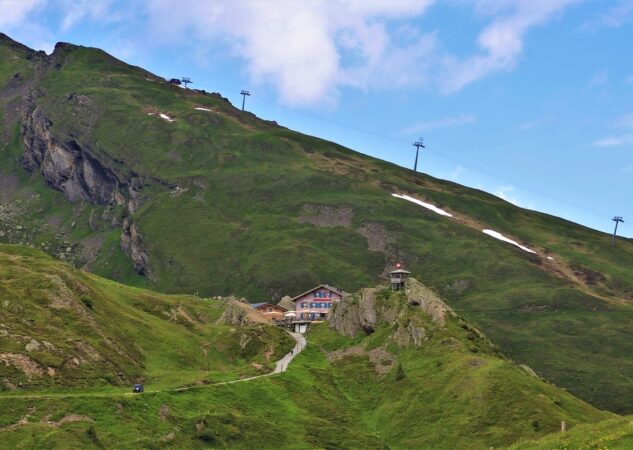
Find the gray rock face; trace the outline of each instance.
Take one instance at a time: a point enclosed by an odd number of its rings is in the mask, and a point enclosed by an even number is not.
[[[270,321],[256,311],[248,304],[233,297],[226,298],[227,305],[222,315],[218,320],[218,324],[223,324],[241,327],[245,325],[264,324],[270,325]]]
[[[447,318],[455,314],[441,299],[415,279],[409,279],[403,296],[396,295],[386,299],[378,296],[379,291],[375,289],[364,289],[357,295],[344,297],[334,308],[329,319],[330,327],[336,330],[340,334],[351,337],[356,336],[362,333],[369,334],[373,332],[379,324],[386,324],[393,327],[392,340],[401,346],[415,345],[420,346],[428,339],[429,329],[445,327]],[[415,313],[417,309],[422,310],[424,314]]]
[[[373,332],[378,321],[378,315],[375,305],[375,289],[368,288],[361,290],[360,296],[345,296],[335,307],[330,316],[330,326],[336,330],[340,334],[351,337],[355,336],[362,331],[366,334]]]
[[[289,311],[294,311],[296,307],[296,305],[290,300],[292,300],[290,296],[284,296],[277,305],[288,310]]]
[[[151,279],[151,272],[149,262],[149,256],[145,251],[143,245],[142,237],[138,231],[138,225],[134,223],[128,218],[125,218],[123,224],[123,231],[121,235],[120,242],[121,248],[133,261],[135,270],[140,274],[145,276]]]
[[[427,288],[418,281],[412,278],[407,280],[404,291],[410,305],[417,305],[437,323],[445,325],[447,315],[455,316],[453,310],[432,291]]]
[[[28,171],[33,172],[39,170],[51,186],[63,192],[70,201],[76,201],[83,200],[98,204],[123,204],[124,198],[119,189],[119,182],[116,176],[91,155],[89,149],[72,139],[62,141],[54,136],[50,131],[52,124],[45,116],[41,109],[37,107],[27,116],[22,128],[23,139],[25,147],[23,158],[23,165]]]
[[[39,107],[35,107],[31,112],[26,114],[22,127],[22,132],[25,149],[22,162],[24,167],[30,172],[40,172],[50,185],[63,193],[71,202],[86,201],[94,204],[117,205],[124,205],[130,214],[142,205],[143,197],[141,193],[143,186],[141,181],[136,178],[120,181],[116,174],[103,165],[87,146],[70,137],[62,138],[55,136],[51,130],[53,126]],[[144,248],[138,225],[126,219],[122,225],[122,232],[120,242],[122,250],[132,259],[136,271],[140,274],[151,278],[148,254]],[[79,94],[76,98],[79,102],[90,103],[90,98]]]

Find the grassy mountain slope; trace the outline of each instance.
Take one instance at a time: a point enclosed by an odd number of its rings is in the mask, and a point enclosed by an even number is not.
[[[509,356],[595,405],[618,411],[633,411],[633,363],[622,356],[633,353],[633,331],[630,301],[633,297],[633,241],[624,239],[612,248],[607,235],[554,217],[521,209],[488,194],[423,175],[360,154],[329,142],[297,133],[238,110],[219,96],[178,88],[141,69],[129,66],[99,50],[60,44],[50,58],[30,53],[3,37],[0,43],[3,80],[0,102],[4,125],[0,139],[0,203],[0,240],[35,245],[50,253],[106,277],[167,292],[243,295],[256,300],[300,292],[319,282],[333,283],[351,291],[374,282],[398,259],[483,329]],[[405,193],[453,212],[455,219],[446,218],[389,194]],[[514,238],[538,252],[535,256],[482,234],[481,229],[488,227]],[[70,174],[88,159],[102,176],[68,182]],[[46,158],[38,163],[38,149],[46,147]]]
[[[564,433],[554,433],[538,440],[524,440],[511,446],[510,449],[515,450],[572,449],[600,449],[623,450],[633,448],[633,422],[631,416],[607,420],[596,423],[580,425],[569,431]]]
[[[199,375],[198,367],[189,360],[190,368],[178,367],[178,359],[163,356],[162,367],[175,369],[177,376],[148,378],[146,386],[151,392],[137,396],[119,388],[106,390],[74,380],[66,389],[0,392],[0,437],[3,446],[21,448],[50,448],[56,446],[79,448],[165,448],[372,448],[486,448],[542,436],[556,429],[561,419],[572,425],[609,419],[614,415],[598,410],[505,359],[483,334],[463,319],[446,311],[441,321],[435,313],[411,301],[412,296],[376,288],[368,308],[367,291],[346,301],[347,310],[340,313],[337,327],[344,327],[351,336],[345,337],[324,323],[316,326],[308,335],[308,346],[283,374],[241,383],[220,385],[200,385],[181,391],[164,389],[181,385],[180,378],[193,379]],[[41,272],[16,271],[11,279],[47,280],[53,272],[75,272],[30,251],[4,247],[3,254],[19,259],[20,268],[36,258],[48,270]],[[154,309],[163,301],[177,299],[191,314],[218,307],[196,298],[163,296],[130,288],[129,292],[145,294],[136,298],[139,306]],[[146,340],[156,340],[158,332],[173,339],[172,328],[182,335],[178,349],[191,339],[184,325],[160,318],[155,322],[149,321],[144,331]],[[239,335],[250,331],[239,327],[237,333],[208,335],[209,349],[225,356],[238,351]],[[125,288],[87,274],[81,282],[92,286],[98,281],[110,287],[94,305],[95,311]],[[362,304],[366,312],[373,311],[371,327],[349,328],[360,324],[350,311]],[[113,316],[113,329],[129,332],[120,319]],[[241,373],[239,363],[231,367],[235,378]],[[55,309],[49,322],[65,313]],[[123,309],[128,300],[116,302]],[[16,323],[3,317],[3,323]],[[55,295],[55,287],[47,289]]]
[[[271,326],[253,326],[240,329],[217,323],[227,304],[221,300],[209,300],[188,296],[169,296],[126,286],[70,268],[36,250],[25,247],[0,245],[0,391],[63,391],[68,388],[116,390],[121,386],[128,390],[133,382],[147,382],[156,388],[200,382],[208,382],[267,372],[274,368],[274,362],[292,346],[292,340],[285,333]]]

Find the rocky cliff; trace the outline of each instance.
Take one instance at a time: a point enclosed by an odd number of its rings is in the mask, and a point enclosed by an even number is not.
[[[11,40],[5,35],[0,35],[0,41],[21,53],[30,61],[31,69],[28,74],[19,72],[14,75],[2,90],[2,97],[11,99],[7,104],[7,128],[18,125],[22,150],[19,160],[23,168],[31,175],[40,175],[49,186],[61,192],[72,203],[107,207],[102,219],[109,227],[121,229],[120,246],[132,261],[136,272],[151,279],[149,259],[138,226],[132,219],[133,213],[138,210],[146,198],[143,178],[117,162],[100,143],[96,137],[95,127],[102,113],[91,95],[69,92],[63,99],[48,100],[49,92],[42,81],[56,71],[62,70],[68,61],[69,55],[79,47],[69,44],[59,43],[51,55],[33,51]],[[55,110],[62,107],[63,102],[63,110],[71,112],[73,118],[70,122]],[[91,215],[90,228],[96,230]],[[160,186],[161,180],[151,180]]]
[[[379,326],[387,326],[391,329],[390,339],[400,346],[412,345],[418,347],[424,344],[433,332],[446,330],[449,321],[453,320],[466,336],[467,340],[480,342],[490,347],[489,342],[481,332],[456,315],[454,311],[436,294],[414,278],[409,278],[406,283],[405,289],[401,292],[393,291],[383,288],[366,288],[355,294],[344,297],[333,309],[329,322],[330,326],[342,335],[352,337],[362,334],[372,334]]]

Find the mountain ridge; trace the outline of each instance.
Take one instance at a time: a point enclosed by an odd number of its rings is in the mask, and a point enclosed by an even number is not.
[[[94,48],[60,45],[52,63],[26,57],[26,49],[0,42],[0,241],[33,245],[58,258],[116,281],[160,291],[242,296],[255,300],[279,299],[325,281],[352,291],[378,282],[399,260],[500,345],[507,355],[593,404],[620,412],[633,410],[633,381],[618,375],[633,370],[621,355],[633,352],[633,330],[627,320],[633,297],[633,241],[625,239],[610,247],[609,236],[546,214],[524,210],[486,193],[421,174],[358,153],[328,141],[299,134],[239,110],[218,95],[177,87],[140,68],[128,65]],[[398,192],[452,213],[460,220],[448,219],[419,205],[391,196]],[[487,228],[539,252],[536,256],[481,232]],[[596,388],[594,379],[606,380]]]

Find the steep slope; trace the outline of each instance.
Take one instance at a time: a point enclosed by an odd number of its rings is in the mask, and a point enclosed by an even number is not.
[[[39,251],[18,246],[0,245],[0,390],[16,393],[72,389],[110,390],[114,387],[123,387],[128,390],[133,382],[147,382],[153,389],[199,382],[203,383],[268,372],[274,368],[274,362],[293,346],[292,340],[278,328],[254,324],[236,329],[220,320],[230,299],[212,300],[186,296],[171,296],[129,287],[75,270],[46,256]]]
[[[60,43],[51,57],[28,50],[4,36],[0,38],[0,109],[3,116],[0,139],[0,240],[29,244],[106,277],[167,292],[244,295],[255,300],[297,293],[321,281],[339,285],[350,291],[374,283],[399,259],[431,287],[445,295],[450,304],[479,325],[509,356],[594,404],[617,411],[633,411],[633,377],[633,363],[622,356],[633,352],[633,327],[629,321],[633,291],[633,241],[622,240],[612,248],[606,235],[551,216],[520,209],[485,193],[423,175],[363,155],[322,140],[299,134],[235,109],[218,95],[178,88],[137,67],[130,66],[98,50]],[[537,252],[532,254],[481,232],[490,228]],[[442,215],[392,194],[397,193],[437,206],[453,216]]]
[[[506,360],[481,332],[455,313],[431,291],[412,279],[404,295],[381,288],[366,289],[335,306],[333,322],[316,325],[308,334],[308,348],[297,356],[287,371],[280,375],[232,384],[201,385],[187,390],[164,390],[136,397],[116,391],[94,395],[90,391],[59,396],[39,395],[35,405],[32,398],[10,393],[0,394],[0,437],[5,445],[49,448],[55,445],[86,448],[106,447],[127,448],[151,447],[200,448],[431,448],[437,449],[498,447],[520,439],[539,437],[557,428],[563,419],[571,426],[613,418],[613,414],[599,411],[562,390],[539,379],[527,368],[521,368]]]
[[[568,448],[579,449],[599,449],[622,450],[633,448],[633,421],[631,417],[624,417],[622,418],[606,420],[598,423],[581,425],[565,433],[554,433],[538,440],[524,440],[508,448],[514,450],[531,450]]]

